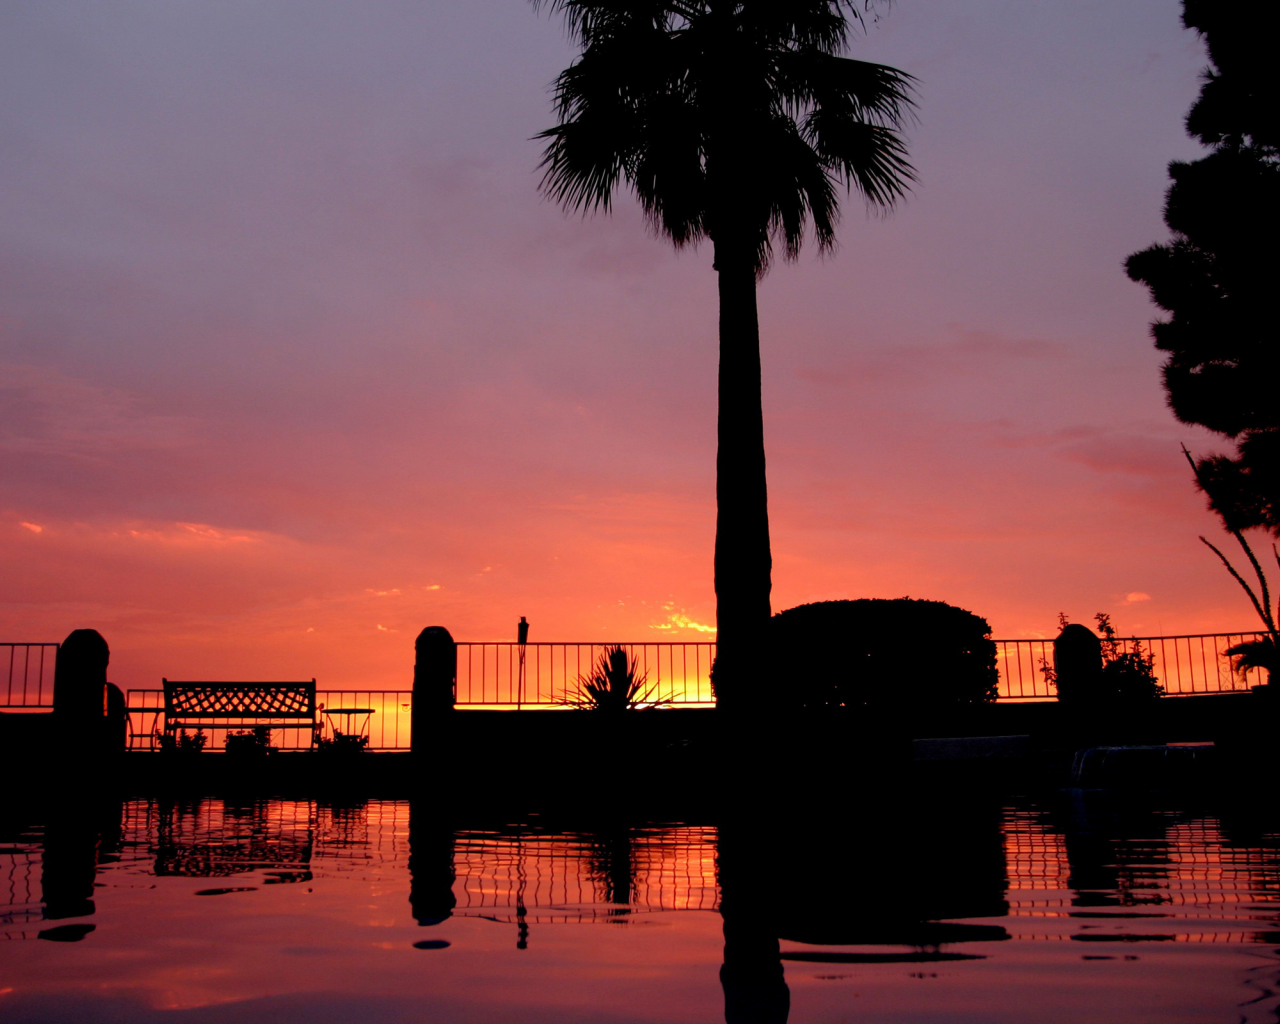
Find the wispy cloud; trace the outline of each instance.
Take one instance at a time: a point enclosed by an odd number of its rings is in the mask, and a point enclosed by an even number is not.
[[[1059,342],[1038,338],[1006,336],[993,331],[972,329],[950,322],[945,328],[953,336],[942,341],[878,346],[831,366],[802,366],[796,370],[797,376],[809,383],[830,386],[896,386],[927,389],[934,387],[938,379],[989,372],[994,364],[1066,359],[1070,348]]]
[[[270,536],[262,532],[232,531],[221,529],[208,524],[178,522],[166,524],[132,526],[110,531],[113,536],[126,536],[135,540],[153,543],[183,545],[206,544],[263,544]]]
[[[664,621],[649,624],[651,629],[674,632],[684,630],[700,633],[716,633],[718,627],[699,622],[686,614],[683,610],[676,610],[674,602],[665,602],[663,608],[668,613]]]
[[[147,412],[136,393],[70,376],[51,368],[0,363],[0,451],[67,457],[87,457],[127,451],[149,451],[178,448],[190,443],[196,429],[195,419]]]

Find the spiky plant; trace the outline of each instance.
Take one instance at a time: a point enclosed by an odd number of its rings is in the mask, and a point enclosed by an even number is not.
[[[656,686],[647,685],[647,672],[640,669],[625,647],[614,645],[606,648],[596,660],[589,672],[578,677],[574,690],[557,703],[580,709],[613,712],[650,709],[662,706],[666,703],[655,698]]]

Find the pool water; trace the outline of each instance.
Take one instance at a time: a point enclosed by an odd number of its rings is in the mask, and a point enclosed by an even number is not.
[[[779,816],[754,815],[727,823],[523,814],[513,821],[439,810],[428,801],[139,800],[9,809],[0,824],[0,1020],[8,1022],[639,1022],[988,1022],[1274,1021],[1280,1001],[1280,841],[1275,818],[1240,801],[1227,807],[1104,793],[1066,792],[1035,798],[846,798]]]

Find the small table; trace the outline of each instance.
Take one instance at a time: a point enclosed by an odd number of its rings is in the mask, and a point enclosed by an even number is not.
[[[371,715],[376,712],[373,708],[325,708],[321,711],[329,721],[330,728],[333,734],[367,736]],[[338,730],[333,720],[333,716],[343,716],[345,729]],[[353,732],[352,729],[356,716],[363,716],[359,732]]]

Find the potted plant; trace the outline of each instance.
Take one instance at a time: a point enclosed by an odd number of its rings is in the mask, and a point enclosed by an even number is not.
[[[162,754],[168,757],[179,757],[188,758],[200,754],[204,749],[207,743],[207,737],[202,729],[198,729],[193,732],[188,732],[185,728],[176,732],[166,731],[154,734],[156,738],[156,746]]]

